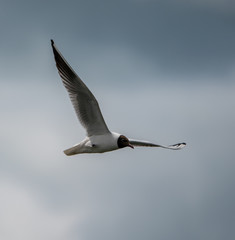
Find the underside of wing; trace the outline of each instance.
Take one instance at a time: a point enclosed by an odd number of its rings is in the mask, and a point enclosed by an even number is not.
[[[130,144],[137,147],[159,147],[168,149],[177,150],[181,149],[186,146],[186,143],[179,143],[171,145],[168,145],[168,146],[156,144],[146,141],[137,140],[129,139]]]
[[[63,83],[69,94],[72,103],[76,112],[78,118],[83,126],[86,130],[88,136],[95,135],[100,135],[105,134],[110,132],[104,120],[97,101],[95,97],[67,62],[59,51],[56,47],[53,40],[50,41],[52,46],[56,64],[58,71]]]

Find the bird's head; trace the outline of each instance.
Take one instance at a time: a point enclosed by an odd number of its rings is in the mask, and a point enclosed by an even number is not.
[[[120,135],[117,141],[118,146],[119,148],[130,147],[134,149],[134,146],[130,144],[129,139],[123,135]]]

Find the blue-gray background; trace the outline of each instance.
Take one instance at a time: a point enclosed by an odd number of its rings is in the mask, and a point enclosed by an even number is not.
[[[105,240],[136,240],[231,239],[235,239],[235,176],[234,172],[235,162],[235,126],[235,2],[227,0],[155,0],[100,0],[58,1],[0,0],[0,6],[0,101],[1,116],[0,125],[1,158],[0,177],[0,239],[9,240],[17,239],[84,240],[100,239]],[[187,147],[180,151],[140,148],[123,150],[102,154],[66,157],[62,151],[83,139],[85,132],[77,120],[69,99],[56,70],[50,44],[51,37],[66,58],[98,99],[105,119],[110,129],[133,138],[149,140],[163,145],[184,141],[188,143]]]

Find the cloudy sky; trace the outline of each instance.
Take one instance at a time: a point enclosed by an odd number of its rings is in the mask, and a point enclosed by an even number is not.
[[[1,153],[0,164],[0,239],[9,240],[19,239],[82,240],[100,239],[105,240],[140,240],[144,239],[175,240],[200,240],[235,239],[235,191],[235,160],[234,139],[235,133],[235,2],[228,0],[121,0],[117,1],[99,0],[56,1],[0,0],[0,28],[1,32],[0,47],[0,107],[1,111],[0,130]],[[86,133],[79,123],[56,69],[50,44],[51,37],[68,61],[98,99],[103,114],[110,129],[132,138],[143,139],[162,144],[171,144],[183,141],[187,142],[187,147],[180,151],[141,148],[121,150],[104,154],[65,156],[63,150],[82,140]]]

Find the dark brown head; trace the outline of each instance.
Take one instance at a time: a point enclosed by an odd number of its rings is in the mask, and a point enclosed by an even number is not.
[[[130,147],[134,149],[134,148],[130,143],[128,138],[123,135],[120,135],[117,142],[119,148]]]

